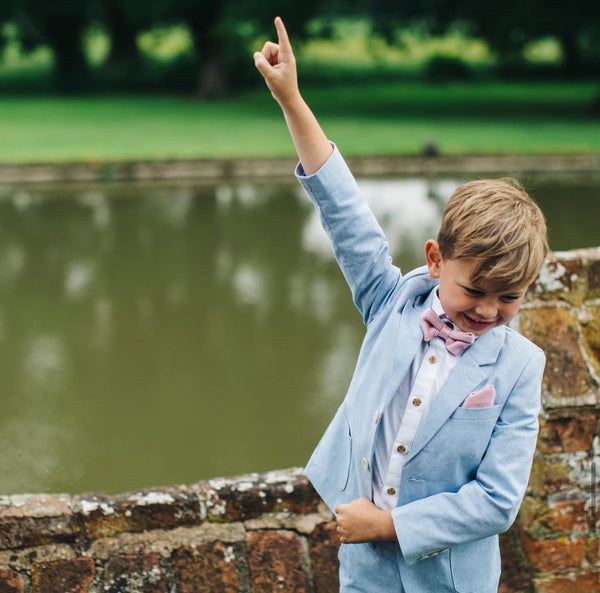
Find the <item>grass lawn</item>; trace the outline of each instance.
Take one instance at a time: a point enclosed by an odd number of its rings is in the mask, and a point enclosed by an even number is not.
[[[600,118],[589,117],[587,109],[599,88],[595,83],[514,83],[432,84],[409,82],[405,83],[305,89],[304,94],[330,137],[338,143],[346,155],[417,154],[427,142],[434,142],[443,154],[521,153],[530,154],[600,152]],[[141,159],[181,159],[290,156],[295,154],[280,111],[266,89],[260,88],[233,100],[220,102],[201,102],[179,97],[109,97],[64,98],[0,97],[0,163],[30,162],[105,161]]]

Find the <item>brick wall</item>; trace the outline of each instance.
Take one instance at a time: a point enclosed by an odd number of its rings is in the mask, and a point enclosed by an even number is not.
[[[328,593],[337,591],[337,545],[332,518],[298,468],[201,482],[194,485],[145,490],[112,496],[96,495],[21,495],[0,497],[0,593],[238,593],[284,591],[288,593]],[[530,484],[521,512],[513,528],[501,537],[503,560],[502,593],[592,593],[600,590],[599,518],[595,493],[600,473],[599,409],[600,397],[600,248],[552,254],[516,321],[522,332],[547,350],[548,362],[544,382],[540,437]]]
[[[511,532],[521,562],[530,569],[535,593],[590,593],[600,591],[600,556],[599,551],[600,505],[600,429],[600,248],[552,254],[542,270],[529,300],[521,310],[518,321],[521,332],[545,349],[547,358],[542,397],[541,429],[529,489],[517,521]]]
[[[289,593],[334,591],[336,552],[331,516],[298,468],[274,472],[211,480],[191,485],[139,491],[115,496],[19,495],[0,498],[0,593],[176,593],[209,592],[222,593],[284,591]]]

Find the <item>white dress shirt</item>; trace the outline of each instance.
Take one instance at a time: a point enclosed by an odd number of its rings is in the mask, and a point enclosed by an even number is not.
[[[428,343],[423,342],[405,377],[381,418],[375,449],[373,473],[373,502],[379,509],[391,509],[397,506],[403,465],[407,454],[410,450],[418,429],[425,418],[437,394],[460,357],[453,355],[446,349],[444,340],[435,338]],[[442,308],[436,289],[432,305],[433,310],[444,320],[450,322]]]

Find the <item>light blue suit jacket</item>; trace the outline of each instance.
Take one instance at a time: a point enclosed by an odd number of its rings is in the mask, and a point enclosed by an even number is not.
[[[545,362],[543,351],[508,327],[502,326],[486,332],[465,352],[443,386],[417,434],[403,469],[398,506],[391,511],[402,555],[401,573],[406,593],[433,593],[432,583],[452,583],[455,591],[485,593],[496,591],[500,572],[500,560],[497,534],[507,530],[515,518],[527,485],[537,436],[541,381]],[[430,303],[435,282],[424,267],[405,275],[392,264],[385,237],[337,149],[332,156],[317,174],[305,177],[300,165],[296,174],[315,205],[367,329],[351,383],[344,400],[306,466],[305,473],[330,509],[362,496],[372,499],[372,465],[380,421],[421,344],[420,316]],[[461,408],[465,396],[492,383],[496,391],[495,405],[488,408]]]

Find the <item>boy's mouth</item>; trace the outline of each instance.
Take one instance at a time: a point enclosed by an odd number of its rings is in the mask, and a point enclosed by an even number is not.
[[[497,319],[487,321],[475,319],[464,313],[462,313],[463,318],[468,327],[472,330],[476,331],[480,331],[488,329],[493,326],[497,323]]]

